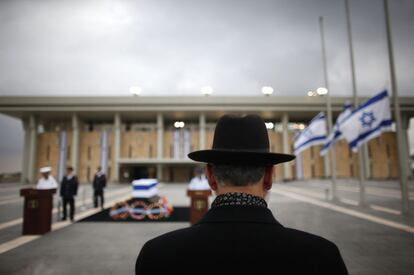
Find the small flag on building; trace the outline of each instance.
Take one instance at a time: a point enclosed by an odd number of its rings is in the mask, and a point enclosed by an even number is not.
[[[340,130],[340,124],[350,115],[352,111],[352,107],[350,103],[348,101],[344,104],[343,109],[344,110],[340,113],[332,130],[332,133],[330,133],[324,144],[322,148],[321,147],[320,155],[323,156],[327,153],[336,140],[343,138],[342,134]]]
[[[308,126],[297,135],[294,142],[294,154],[297,155],[301,152],[310,147],[314,145],[322,144],[325,142],[327,133],[326,124],[326,118],[324,113],[321,112],[313,118]]]
[[[357,151],[359,146],[378,136],[385,131],[390,131],[392,123],[391,116],[389,99],[387,90],[384,91],[367,100],[367,101],[362,104],[349,115],[340,126],[340,130],[348,142],[349,145],[353,151]]]

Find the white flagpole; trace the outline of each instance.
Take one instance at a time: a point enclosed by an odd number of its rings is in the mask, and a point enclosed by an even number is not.
[[[348,38],[350,55],[351,74],[352,86],[353,95],[354,109],[358,106],[359,102],[358,101],[356,81],[355,70],[354,58],[352,38],[351,24],[350,21],[349,0],[345,0],[346,17]],[[366,206],[365,191],[365,169],[366,169],[365,165],[365,161],[363,151],[364,148],[359,147],[358,152],[358,160],[360,169],[359,170],[359,196],[360,194],[359,202],[359,206]],[[364,143],[363,147],[366,146]]]
[[[393,105],[395,121],[396,129],[398,151],[399,167],[399,178],[401,190],[402,206],[402,213],[408,214],[409,210],[409,202],[407,182],[407,174],[406,165],[407,159],[404,158],[405,154],[404,150],[406,150],[403,137],[402,136],[403,134],[401,125],[400,108],[399,103],[394,60],[392,39],[391,34],[391,30],[389,17],[388,0],[384,0],[385,21],[386,25],[387,42],[388,50],[391,84],[391,89]]]
[[[321,15],[319,18],[320,33],[321,37],[322,56],[325,86],[328,91],[326,95],[327,121],[328,130],[327,133],[327,138],[331,132],[332,134],[332,116],[331,99],[330,94],[328,77],[327,70],[327,64],[325,44],[324,33],[323,17]],[[334,144],[332,144],[332,148],[330,150],[331,185],[332,198],[333,202],[338,200],[337,196],[336,173],[336,157]]]

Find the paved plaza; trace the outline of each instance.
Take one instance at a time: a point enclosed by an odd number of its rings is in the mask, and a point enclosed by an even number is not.
[[[340,180],[338,184],[338,193],[340,200],[334,203],[328,199],[330,182],[325,180],[281,183],[275,184],[268,199],[269,205],[275,216],[283,225],[317,234],[335,242],[340,249],[349,270],[350,274],[411,274],[414,269],[414,215],[413,211],[408,215],[401,215],[398,183],[393,181],[375,182],[366,182],[366,200],[368,205],[363,207],[359,206],[358,181]],[[41,237],[21,237],[22,199],[17,196],[20,185],[16,184],[0,184],[0,274],[132,274],[136,257],[145,241],[167,231],[188,226],[188,223],[151,223],[83,222],[69,223],[56,220],[57,210],[54,210],[54,223],[52,232]],[[186,184],[161,184],[160,194],[167,196],[174,206],[189,206],[189,201],[185,194]],[[78,197],[77,220],[97,212],[91,206],[91,191],[89,186],[84,186]],[[106,194],[108,207],[115,201],[121,200],[129,196],[130,188],[126,185],[111,185]],[[410,203],[414,204],[414,189],[411,181],[410,186]],[[269,267],[277,266],[277,258],[274,263],[269,263]]]

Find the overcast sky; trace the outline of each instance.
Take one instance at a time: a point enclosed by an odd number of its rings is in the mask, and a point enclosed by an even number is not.
[[[258,95],[262,86],[273,86],[276,95],[305,95],[307,91],[324,85],[321,57],[321,49],[318,16],[324,16],[330,93],[334,96],[351,96],[351,87],[349,53],[347,38],[344,0],[219,0],[199,1],[195,0],[91,1],[86,0],[34,1],[2,0],[0,6],[0,95],[129,95],[129,87],[133,85],[142,86],[142,95],[198,95],[201,86],[209,85],[213,87],[215,95]],[[389,75],[383,4],[383,0],[350,1],[358,91],[362,95],[371,95],[389,85]],[[392,0],[390,4],[392,31],[395,53],[399,93],[406,96],[413,95],[412,82],[414,76],[414,0]],[[3,117],[0,120],[0,127],[9,131],[0,131],[0,154],[18,157],[18,149],[11,145],[17,143],[13,136],[21,134],[20,125]],[[0,173],[5,165],[0,159]]]

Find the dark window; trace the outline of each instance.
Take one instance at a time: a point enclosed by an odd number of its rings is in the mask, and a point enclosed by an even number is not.
[[[111,167],[108,167],[107,177],[108,181],[111,177]]]
[[[87,156],[88,160],[91,160],[92,150],[91,146],[88,146],[87,151]]]
[[[310,149],[311,159],[314,159],[314,148],[313,145]]]
[[[69,145],[67,146],[67,150],[66,157],[67,155],[67,160],[70,160],[71,156],[71,146]]]
[[[90,181],[91,181],[90,178],[91,171],[89,165],[87,168],[87,180]]]
[[[128,157],[131,158],[132,156],[132,147],[130,144],[128,147]]]
[[[88,126],[88,131],[91,132],[93,131],[93,127],[94,128],[92,123],[89,123]]]
[[[46,160],[49,161],[50,159],[50,147],[51,146],[47,145],[46,152]]]
[[[313,163],[311,166],[311,177],[314,178],[316,174],[315,171],[315,166]]]
[[[153,156],[153,147],[151,143],[149,146],[149,158],[152,158]]]
[[[390,145],[388,144],[386,144],[386,148],[387,158],[389,159],[391,155]]]
[[[108,160],[112,159],[111,158],[111,154],[112,156],[111,151],[111,147],[109,144],[108,149]]]

